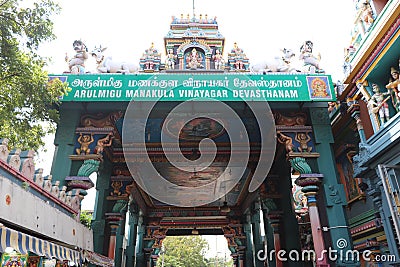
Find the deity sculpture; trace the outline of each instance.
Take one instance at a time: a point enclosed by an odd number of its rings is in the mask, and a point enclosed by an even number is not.
[[[108,134],[106,137],[102,138],[97,141],[97,144],[95,148],[95,153],[98,154],[102,154],[104,150],[104,148],[112,145],[112,141],[114,137],[112,134]]]
[[[90,154],[90,150],[89,145],[94,141],[93,136],[93,134],[89,135],[82,135],[82,133],[80,133],[80,135],[77,141],[81,146],[81,147],[76,149],[77,156],[78,155],[85,155]]]
[[[386,92],[384,93],[380,92],[380,87],[376,84],[372,84],[373,91],[374,93],[370,99],[368,104],[370,109],[374,114],[378,113],[379,115],[380,121],[382,126],[386,121],[390,120],[389,119],[389,108],[387,102],[390,98],[390,92]]]
[[[287,153],[292,153],[294,147],[293,142],[291,137],[285,135],[279,131],[277,131],[277,137],[278,142],[285,145],[285,148]]]
[[[300,54],[299,59],[303,61],[304,68],[304,72],[311,73],[324,73],[324,71],[320,68],[319,64],[321,57],[319,53],[316,57],[313,53],[313,42],[309,41],[307,41],[301,46],[300,50]]]
[[[366,0],[363,4],[362,9],[362,14],[361,18],[365,25],[366,30],[368,31],[368,30],[374,21],[373,15],[373,11],[371,6],[369,2],[367,1]]]
[[[391,90],[392,98],[392,103],[398,113],[400,110],[400,80],[399,71],[397,70],[393,67],[391,67],[391,77],[388,84],[386,85],[386,89]]]
[[[196,48],[193,48],[189,55],[188,53],[186,60],[187,62],[187,63],[186,67],[194,70],[198,68],[202,68],[205,67],[201,64],[202,62],[202,57],[198,51],[197,52]]]
[[[295,140],[301,145],[298,148],[299,152],[311,152],[312,149],[313,148],[308,146],[308,142],[312,140],[311,139],[309,135],[305,133],[297,133],[295,137]]]
[[[88,58],[88,50],[85,44],[80,40],[75,40],[73,43],[73,48],[76,53],[73,58],[69,59],[68,55],[66,54],[65,60],[68,64],[69,68],[69,71],[73,74],[81,74],[85,73],[85,62]]]
[[[218,48],[215,52],[215,56],[214,54],[213,59],[215,63],[215,69],[219,69],[219,70],[223,69],[224,63],[225,63],[222,55],[219,49]]]
[[[168,49],[168,52],[165,64],[165,68],[168,69],[174,69],[175,67],[176,55],[174,55],[173,50],[174,49]]]

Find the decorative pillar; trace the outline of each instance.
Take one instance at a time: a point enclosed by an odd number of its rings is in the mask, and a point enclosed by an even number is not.
[[[329,231],[332,241],[331,245],[333,249],[338,251],[339,255],[348,255],[353,249],[351,236],[347,225],[345,209],[346,202],[344,190],[343,186],[339,186],[332,145],[334,141],[328,111],[324,106],[320,108],[310,108],[311,122],[314,130],[315,142],[315,149],[320,155],[317,159],[318,168],[320,173],[324,175],[323,183],[325,191],[326,199],[332,199],[331,204],[324,209],[326,213],[330,229]],[[358,265],[354,260],[348,260],[341,258],[336,261],[336,266],[344,266],[348,267]]]
[[[109,222],[110,228],[109,246],[108,249],[108,257],[112,259],[116,258],[115,257],[116,239],[116,234],[119,226],[118,221],[114,221],[114,220]]]
[[[55,136],[54,143],[55,147],[54,158],[52,165],[51,172],[53,179],[53,181],[60,181],[60,186],[63,186],[65,177],[69,176],[71,171],[72,162],[69,158],[69,156],[74,154],[74,150],[75,134],[76,128],[80,120],[81,110],[75,106],[73,109],[67,109],[61,104],[60,111],[60,119],[63,123],[58,124]]]
[[[244,228],[244,232],[246,236],[246,245],[245,258],[245,262],[246,262],[244,266],[254,266],[253,249],[251,233],[251,226],[250,221],[251,223],[250,214],[245,214],[245,223],[243,227]]]
[[[110,185],[111,169],[112,165],[106,158],[102,164],[102,170],[98,174],[96,185],[96,198],[94,210],[94,220],[92,221],[93,237],[94,247],[94,251],[101,254],[105,254],[109,252],[104,246],[105,242],[105,238],[104,234],[106,231],[106,225],[105,214],[108,208],[109,204],[106,199],[108,190]]]
[[[125,232],[126,217],[127,205],[127,201],[125,200],[118,200],[114,206],[113,208],[113,212],[118,212],[120,216],[120,219],[118,223],[118,228],[116,233],[115,246],[115,256],[114,258],[115,266],[121,266],[122,264],[122,259],[124,250],[123,243]]]
[[[263,267],[264,265],[263,261],[257,258],[259,257],[257,256],[259,251],[263,251],[264,249],[261,238],[261,233],[260,226],[261,222],[260,217],[260,202],[259,200],[255,202],[254,201],[254,206],[252,212],[251,218],[252,230],[253,242],[254,246],[253,256],[255,260],[255,267]]]
[[[276,267],[283,267],[283,262],[277,257],[277,253],[281,250],[280,229],[281,219],[281,214],[276,213],[274,214],[269,214],[268,216],[268,220],[270,223],[273,233],[273,240],[275,253],[274,254],[275,261]],[[270,255],[268,253],[267,257],[268,259]]]
[[[128,244],[126,248],[126,266],[134,266],[135,261],[136,257],[135,253],[136,245],[137,232],[138,222],[138,208],[133,202],[129,205],[129,209],[128,236],[128,240],[127,242]]]
[[[324,242],[317,205],[316,196],[319,190],[319,186],[324,175],[318,174],[301,174],[299,178],[296,179],[295,183],[302,187],[303,192],[307,198],[308,209],[310,220],[313,240],[314,250],[316,254],[316,266],[320,266],[322,267],[329,266],[325,247]]]
[[[138,228],[138,237],[136,249],[136,266],[147,266],[146,264],[144,250],[143,251],[144,246],[143,241],[144,243],[145,227],[143,215],[141,211],[139,211]]]
[[[355,119],[356,121],[357,131],[358,131],[361,143],[365,143],[366,141],[363,124],[360,117],[360,107],[358,103],[359,102],[355,100],[347,103],[349,106],[348,110],[346,110],[350,113],[351,117]]]

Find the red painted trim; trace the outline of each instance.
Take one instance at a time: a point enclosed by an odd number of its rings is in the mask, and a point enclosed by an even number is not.
[[[7,171],[9,173],[16,178],[24,182],[30,183],[29,184],[29,185],[41,194],[53,201],[68,211],[74,214],[77,214],[78,212],[70,207],[50,193],[42,188],[31,180],[27,178],[19,171],[15,169],[10,166],[5,162],[2,160],[0,160],[0,167]]]
[[[384,38],[381,39],[378,44],[370,55],[367,60],[362,66],[354,77],[352,81],[352,83],[356,83],[360,76],[361,78],[365,72],[369,69],[371,65],[385,47],[388,42],[394,35],[400,25],[400,21],[398,18],[390,27],[388,31],[385,33]]]

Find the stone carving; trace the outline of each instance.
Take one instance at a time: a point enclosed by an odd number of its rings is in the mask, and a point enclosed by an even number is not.
[[[308,134],[309,133],[297,133],[295,137],[295,139],[298,143],[299,141],[300,146],[298,147],[298,151],[304,153],[302,152],[306,152],[310,153],[312,149],[313,148],[308,146],[308,142],[312,140]]]
[[[259,63],[252,66],[251,67],[251,71],[257,73],[278,72],[296,72],[297,70],[293,67],[291,67],[291,61],[295,54],[291,49],[287,49],[285,48],[281,50],[283,52],[283,56],[279,57],[276,57],[268,62]]]
[[[371,6],[368,0],[366,0],[362,5],[362,10],[361,19],[363,22],[365,26],[365,30],[368,31],[370,27],[373,23],[374,22],[373,11]]]
[[[215,55],[212,57],[214,61],[215,67],[215,69],[222,70],[224,69],[225,64],[225,60],[224,60],[222,55],[219,49],[218,48],[215,52]]]
[[[52,175],[48,175],[47,180],[46,178],[44,184],[43,189],[49,192],[51,192],[52,186]]]
[[[293,169],[301,174],[311,174],[312,172],[311,168],[303,157],[295,157],[289,160]]]
[[[66,198],[67,194],[66,195],[67,186],[63,186],[59,194],[59,199],[63,202],[65,203],[66,202]]]
[[[30,151],[25,151],[21,152],[20,159],[21,157],[21,165],[20,170],[23,175],[27,178],[31,180],[33,180],[35,173],[35,167],[33,159],[35,152],[32,150],[28,150]]]
[[[81,145],[79,149],[78,147],[76,150],[77,155],[86,155],[90,154],[90,150],[89,145],[94,142],[93,134],[88,135],[88,134],[83,135],[81,132],[80,135],[77,140],[80,145]]]
[[[303,61],[303,72],[308,73],[324,73],[324,70],[321,69],[319,64],[321,59],[321,57],[319,53],[316,57],[313,53],[313,42],[311,41],[305,41],[303,45],[301,46],[299,59]]]
[[[242,71],[247,71],[249,68],[249,61],[246,55],[241,48],[240,49],[235,41],[234,46],[234,47],[228,55],[228,64],[231,70]]]
[[[285,145],[286,152],[289,153],[293,152],[294,147],[292,138],[288,136],[285,135],[279,131],[277,131],[277,137],[278,142]]]
[[[123,116],[123,112],[121,111],[117,111],[119,112],[113,112],[107,115],[108,116],[96,115],[98,116],[89,114],[82,116],[81,121],[81,125],[85,127],[93,127],[100,128],[109,127],[113,127],[115,126],[115,122]]]
[[[73,43],[73,48],[76,53],[73,58],[69,59],[66,53],[65,61],[68,63],[69,69],[69,71],[73,74],[81,74],[85,73],[85,62],[88,58],[88,53],[87,55],[88,50],[85,44],[80,40],[75,40]]]
[[[105,147],[108,147],[112,145],[112,143],[114,136],[112,134],[108,134],[106,137],[102,138],[97,141],[97,146],[96,144],[95,151],[93,151],[97,154],[102,154],[104,150]]]
[[[177,56],[174,53],[173,49],[168,49],[168,52],[165,63],[165,67],[168,71],[169,70],[175,69],[175,64]]]
[[[66,204],[70,206],[71,206],[72,192],[73,191],[68,191],[66,197]]]
[[[190,69],[195,70],[199,68],[204,68],[204,67],[203,63],[202,65],[203,57],[200,52],[197,51],[196,48],[194,48],[190,51],[192,52],[187,53],[186,58],[186,68]]]
[[[391,76],[391,77],[388,84],[386,86],[387,89],[391,91],[392,101],[392,103],[398,113],[400,110],[400,82],[399,71],[393,67],[391,67],[391,72],[390,70]]]
[[[275,113],[274,114],[275,124],[278,125],[292,126],[299,125],[305,125],[307,121],[307,119],[306,114],[302,113],[291,114],[293,115],[291,116],[285,116],[277,112]]]
[[[43,169],[41,168],[40,168],[35,171],[35,173],[34,180],[37,185],[42,188],[44,183],[43,173]]]
[[[8,156],[8,162],[9,166],[17,170],[19,170],[20,169],[21,161],[20,157],[21,149],[16,149],[12,151],[11,151]]]
[[[150,48],[145,50],[145,52],[140,59],[140,70],[146,72],[150,72],[159,71],[161,59],[161,55],[162,54],[158,53],[158,50],[154,48],[154,43],[152,43]]]
[[[51,194],[57,197],[58,198],[60,192],[59,185],[60,185],[60,181],[56,181],[54,185],[52,186],[51,190]]]
[[[111,57],[105,57],[103,53],[107,48],[102,48],[101,46],[97,48],[96,47],[92,50],[91,55],[95,58],[97,65],[97,71],[100,73],[137,73],[139,69],[137,65],[132,63],[120,62],[113,61]]]
[[[8,143],[9,140],[6,138],[2,138],[4,139],[0,139],[0,160],[2,160],[6,162],[9,154]]]
[[[379,118],[382,126],[386,121],[390,120],[389,113],[389,107],[387,101],[391,98],[390,93],[391,92],[383,92],[385,93],[380,92],[380,87],[376,84],[372,84],[372,89],[374,93],[368,102],[368,106],[371,112],[375,114],[379,113]]]

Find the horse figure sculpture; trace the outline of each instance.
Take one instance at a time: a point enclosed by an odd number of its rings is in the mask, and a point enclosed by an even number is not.
[[[76,53],[73,58],[69,59],[67,55],[66,54],[65,60],[68,64],[70,73],[75,74],[81,74],[85,73],[85,66],[84,64],[86,59],[88,59],[88,53],[87,55],[88,50],[85,44],[80,40],[75,40],[73,43],[73,48]]]
[[[252,66],[251,67],[251,71],[257,73],[278,72],[298,72],[295,68],[290,65],[292,57],[296,55],[295,54],[291,49],[287,49],[285,48],[280,51],[284,52],[282,57],[275,57],[272,61],[259,63]]]
[[[138,72],[139,69],[138,65],[132,63],[120,62],[113,61],[111,57],[105,57],[103,53],[106,49],[101,47],[97,48],[95,47],[91,53],[94,58],[96,59],[97,67],[97,71],[100,73],[134,73]]]

